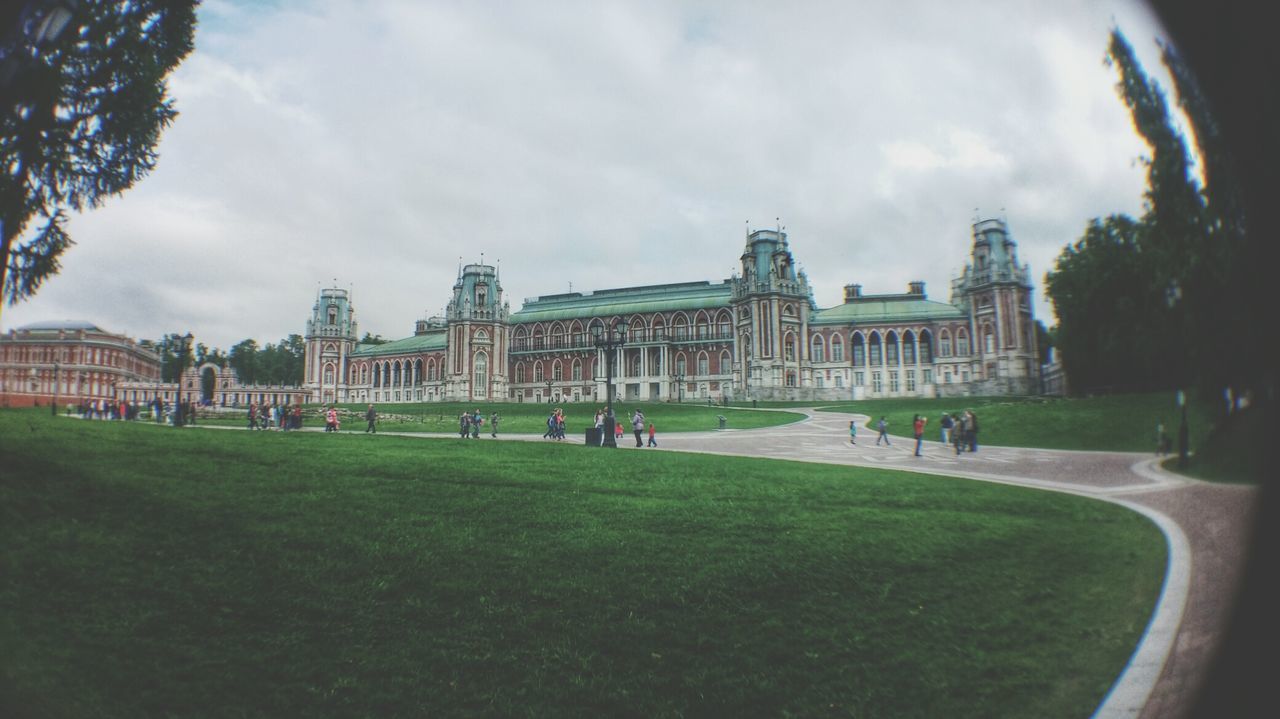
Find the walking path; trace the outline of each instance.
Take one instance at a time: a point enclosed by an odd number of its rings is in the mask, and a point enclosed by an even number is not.
[[[1258,492],[1254,486],[1206,483],[1163,472],[1154,456],[1139,453],[1072,451],[981,446],[977,452],[956,455],[951,447],[927,440],[921,457],[914,456],[914,440],[894,437],[892,446],[876,446],[874,430],[863,429],[855,446],[848,442],[848,423],[853,418],[865,429],[868,416],[787,408],[791,412],[804,412],[807,419],[787,425],[760,429],[659,434],[659,450],[720,454],[884,468],[966,478],[1077,494],[1116,503],[1148,516],[1168,538],[1169,559],[1164,587],[1146,632],[1128,665],[1094,715],[1099,718],[1175,719],[1186,715],[1213,659],[1213,652],[1226,627],[1243,566]],[[504,440],[546,441],[535,435],[499,435]],[[635,450],[630,433],[617,442],[620,450]],[[582,436],[569,435],[565,441],[582,444]],[[384,432],[391,435],[424,436],[418,433]]]

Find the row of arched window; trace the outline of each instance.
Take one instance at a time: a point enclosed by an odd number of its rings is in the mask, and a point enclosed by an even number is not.
[[[428,357],[425,364],[421,358],[401,360],[387,360],[370,363],[363,362],[352,364],[349,368],[348,384],[356,385],[369,385],[375,388],[412,386],[439,380],[442,372],[443,358],[438,364],[435,357]]]
[[[628,340],[632,342],[675,340],[732,340],[732,316],[726,309],[715,312],[701,310],[691,315],[680,311],[667,318],[660,314],[633,317],[626,325]],[[512,348],[516,351],[591,347],[595,331],[604,332],[614,321],[595,318],[584,324],[582,321],[542,323],[516,326],[512,334]]]

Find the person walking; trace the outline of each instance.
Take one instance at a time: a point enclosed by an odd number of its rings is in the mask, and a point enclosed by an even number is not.
[[[976,415],[971,411],[967,411],[967,428],[969,448],[970,452],[978,452],[978,438],[979,424]]]
[[[856,420],[851,420],[849,423],[850,445],[856,445],[857,424]]]
[[[648,426],[648,447],[656,447],[657,445],[655,435],[655,426],[651,421]]]
[[[256,404],[251,402],[248,408],[247,413],[248,429],[253,430],[257,429]]]
[[[463,411],[459,419],[459,426],[460,438],[464,439],[468,438],[470,431],[470,415],[464,411]]]
[[[944,447],[950,443],[950,436],[953,425],[952,417],[948,413],[944,412],[942,415],[940,422],[941,433],[941,441]]]
[[[913,431],[916,443],[914,456],[921,456],[924,429],[928,419],[918,414],[913,418]]]
[[[473,411],[471,418],[471,436],[474,440],[479,438],[480,428],[483,422],[483,417],[477,407]]]
[[[633,430],[637,448],[642,448],[643,444],[641,436],[645,426],[645,419],[643,413],[637,409],[634,413],[632,419]]]
[[[335,406],[330,406],[327,411],[326,416],[326,432],[338,432],[339,423],[338,420],[338,414]]]
[[[957,456],[963,451],[966,441],[966,421],[964,413],[959,416],[952,415],[953,422],[952,441]]]
[[[887,430],[888,424],[885,416],[882,416],[878,423],[877,427],[879,434],[876,441],[876,445],[879,446],[882,439],[887,447],[892,445],[887,434]]]
[[[495,409],[491,414],[489,418],[491,433],[491,437],[496,438],[497,436],[499,422],[500,418],[498,413]]]
[[[369,404],[366,413],[366,418],[367,424],[366,433],[376,433],[376,426],[377,414],[373,404]]]
[[[599,445],[603,446],[603,440],[604,436],[603,432],[604,414],[603,410],[597,410],[594,419],[594,427],[597,433]]]
[[[546,422],[546,430],[543,436],[544,439],[554,439],[554,435],[556,431],[557,417],[554,411],[548,415]]]

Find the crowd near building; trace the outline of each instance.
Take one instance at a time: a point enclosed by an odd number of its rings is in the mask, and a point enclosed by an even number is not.
[[[845,285],[842,305],[818,308],[805,272],[797,270],[786,233],[781,228],[748,232],[738,269],[727,279],[545,295],[525,300],[519,311],[511,312],[494,265],[461,265],[445,315],[418,320],[412,336],[382,344],[360,344],[351,294],[345,289],[321,289],[306,325],[305,391],[309,402],[525,401],[530,402],[603,402],[607,373],[613,375],[618,398],[640,401],[832,400],[895,397],[1032,394],[1040,389],[1029,267],[1017,263],[1016,246],[1003,219],[986,219],[973,224],[970,262],[952,283],[949,302],[929,300],[923,282],[911,282],[904,294],[864,294],[860,284]],[[625,332],[623,345],[607,347],[598,340],[612,330]]]

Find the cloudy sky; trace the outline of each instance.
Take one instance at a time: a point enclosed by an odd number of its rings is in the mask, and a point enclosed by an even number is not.
[[[32,300],[3,310],[3,329],[43,320],[80,318],[141,339],[190,330],[207,345],[225,348],[248,336],[267,343],[302,331],[320,285],[352,288],[360,329],[396,339],[411,334],[415,319],[442,312],[461,261],[497,263],[511,309],[538,294],[726,278],[736,266],[747,229],[785,225],[798,263],[808,273],[819,307],[840,303],[843,284],[859,282],[867,293],[902,292],[911,280],[924,280],[931,298],[942,300],[967,258],[974,216],[1005,216],[1036,281],[1037,314],[1053,324],[1041,281],[1063,245],[1079,237],[1089,217],[1141,210],[1143,147],[1115,90],[1116,76],[1102,61],[1112,23],[1127,33],[1150,73],[1159,76],[1156,21],[1135,1],[1083,2],[888,0],[881,2],[434,2],[234,2],[205,0],[193,53],[170,80],[181,116],[162,138],[159,169],[127,194],[74,219],[63,271]]]

